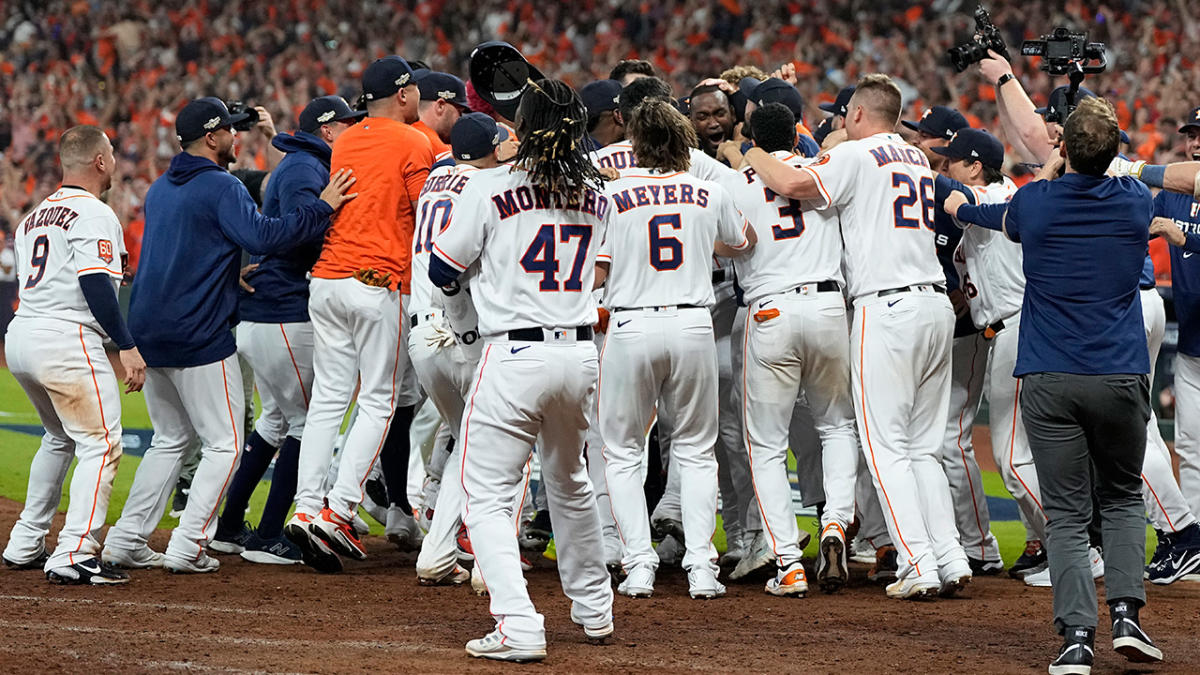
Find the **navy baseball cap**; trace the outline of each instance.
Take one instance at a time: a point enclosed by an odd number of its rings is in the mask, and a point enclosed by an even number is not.
[[[177,138],[182,145],[186,145],[206,135],[223,127],[229,127],[248,118],[248,113],[231,114],[224,102],[215,97],[204,97],[190,101],[176,117],[175,124]]]
[[[980,161],[986,166],[997,170],[1002,168],[1005,153],[1003,145],[998,139],[986,131],[967,127],[959,130],[953,134],[947,146],[933,147],[931,151],[954,160],[969,159],[973,161]]]
[[[802,118],[804,106],[803,98],[797,89],[787,82],[779,78],[771,78],[752,84],[746,80],[751,80],[755,78],[744,78],[739,83],[739,88],[746,96],[748,100],[760,106],[770,103],[781,103],[790,109],[796,117],[798,122]]]
[[[1036,112],[1044,117],[1047,122],[1065,123],[1065,112],[1067,108],[1067,94],[1070,86],[1063,85],[1053,90],[1049,96],[1048,106],[1036,108]],[[1094,93],[1085,88],[1080,88],[1077,93],[1075,99],[1076,104],[1085,98],[1095,97]]]
[[[618,81],[610,79],[604,79],[587,84],[579,90],[580,97],[586,109],[589,120],[595,119],[603,112],[618,109],[618,102],[622,87]]]
[[[313,99],[300,113],[298,121],[300,130],[309,133],[315,133],[322,125],[337,121],[354,123],[366,116],[366,111],[354,111],[342,97],[335,95],[330,95]]]
[[[840,116],[845,117],[848,111],[848,104],[853,95],[856,88],[853,84],[841,89],[838,93],[834,102],[830,103],[823,103],[818,106],[821,110]]]
[[[470,112],[462,115],[452,128],[450,136],[452,153],[456,160],[477,160],[493,152],[497,146],[508,138],[508,131],[499,125],[491,116],[478,112]]]
[[[1183,124],[1179,127],[1178,132],[1183,133],[1192,128],[1196,129],[1200,129],[1200,107],[1197,107],[1190,112]]]
[[[465,83],[459,78],[451,74],[424,69],[419,69],[414,72],[414,77],[420,92],[420,100],[425,101],[433,101],[442,100],[464,109],[468,108]]]
[[[380,100],[394,95],[401,89],[413,83],[413,71],[407,62],[401,57],[392,55],[377,60],[367,67],[362,77],[363,98],[367,101]]]
[[[948,140],[959,130],[970,126],[964,116],[955,109],[944,106],[934,106],[925,111],[919,121],[902,121],[903,125],[908,128],[932,136],[944,138]]]

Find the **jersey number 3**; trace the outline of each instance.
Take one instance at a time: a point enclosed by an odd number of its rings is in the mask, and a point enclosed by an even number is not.
[[[568,291],[578,292],[583,290],[582,279],[586,257],[592,236],[592,226],[588,224],[544,224],[538,231],[535,237],[520,260],[521,267],[529,274],[542,274],[538,289],[543,292]],[[557,243],[568,243],[573,239],[578,239],[577,245],[569,277],[559,285],[558,272],[560,267],[557,250]]]

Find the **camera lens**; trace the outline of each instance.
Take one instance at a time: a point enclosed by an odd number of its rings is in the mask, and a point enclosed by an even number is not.
[[[956,45],[948,50],[948,54],[950,62],[957,72],[963,72],[972,64],[981,60],[987,56],[985,47],[973,41],[960,45]]]

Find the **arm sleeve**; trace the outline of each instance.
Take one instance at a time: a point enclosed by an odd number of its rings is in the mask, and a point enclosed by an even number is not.
[[[80,287],[90,310],[104,332],[123,350],[132,349],[135,345],[134,340],[120,311],[117,295],[113,287],[113,281],[107,273],[100,271],[79,276]]]
[[[822,160],[802,167],[801,170],[810,174],[814,179],[821,197],[819,208],[826,208],[830,206],[844,206],[853,193],[859,173],[861,159],[856,155],[856,151],[861,151],[856,143],[841,143],[830,150]]]
[[[935,179],[935,200],[937,217],[945,216],[948,221],[955,226],[962,227],[964,223],[948,216],[943,210],[945,201],[953,191],[957,191],[962,193],[966,198],[969,205],[977,204],[974,192],[963,184],[938,173]]]
[[[297,207],[281,218],[270,218],[259,213],[253,200],[239,181],[227,187],[218,198],[218,223],[225,236],[253,255],[263,255],[285,251],[300,243],[311,241],[323,235],[329,224],[329,217],[334,211],[328,204],[321,200]]]
[[[329,174],[322,175],[313,167],[303,167],[302,171],[297,170],[285,171],[281,174],[277,171],[270,180],[279,181],[279,202],[293,208],[297,206],[312,204],[320,200],[320,194],[329,182]]]
[[[743,250],[750,244],[745,233],[750,224],[735,205],[731,196],[724,188],[719,186],[713,193],[720,196],[718,232],[718,238],[734,250]]]
[[[1000,232],[1003,229],[1006,211],[1010,213],[1008,203],[995,203],[991,204],[973,205],[968,204],[960,207],[957,213],[957,220],[968,225],[975,225]],[[1012,226],[1013,221],[1009,218],[1009,234],[1014,236],[1014,241],[1019,241],[1015,237],[1019,236]]]

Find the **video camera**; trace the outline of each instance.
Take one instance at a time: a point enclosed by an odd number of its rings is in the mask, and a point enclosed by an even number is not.
[[[976,33],[973,39],[963,44],[952,47],[947,52],[950,62],[957,72],[963,72],[971,65],[989,56],[988,51],[992,50],[1003,56],[1005,60],[1011,60],[1007,51],[1006,44],[1000,31],[991,21],[989,14],[981,4],[975,11]]]
[[[231,115],[235,116],[242,113],[248,114],[247,118],[233,125],[234,129],[240,132],[246,132],[252,130],[259,120],[259,115],[256,109],[248,105],[242,101],[228,101],[227,107]]]
[[[1107,67],[1106,50],[1104,43],[1088,42],[1086,33],[1072,33],[1065,27],[1055,27],[1051,35],[1043,35],[1039,40],[1024,40],[1021,51],[1024,56],[1038,56],[1043,58],[1041,69],[1051,75],[1069,75],[1073,72],[1077,71],[1083,74],[1095,74],[1103,72]]]

